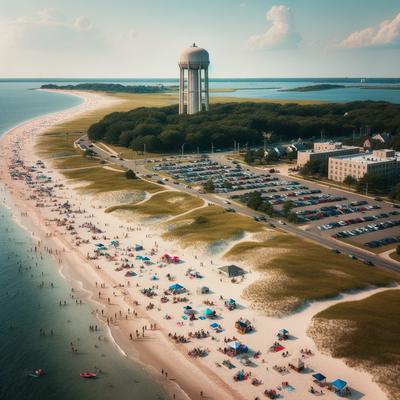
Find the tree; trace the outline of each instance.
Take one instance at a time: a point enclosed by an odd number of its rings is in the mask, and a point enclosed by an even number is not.
[[[255,159],[255,155],[254,151],[250,150],[248,150],[245,155],[244,157],[244,161],[248,164],[252,164],[253,163]]]
[[[357,179],[350,175],[347,175],[344,180],[343,183],[349,186],[353,186],[357,184]]]
[[[274,213],[274,209],[270,202],[266,200],[263,200],[262,204],[259,206],[258,210],[270,216],[272,216]]]
[[[313,161],[309,161],[300,169],[300,173],[303,175],[308,176],[314,176],[316,175],[322,177],[327,177],[328,175],[328,161],[326,160],[315,160]]]
[[[379,174],[371,173],[367,173],[356,183],[356,188],[358,192],[363,193],[368,192],[378,194],[385,195],[389,194],[391,187],[393,183],[393,177],[392,179],[388,177]]]
[[[210,193],[213,193],[215,190],[215,186],[212,180],[211,179],[207,181],[206,181],[203,186],[203,188],[206,192]]]
[[[94,153],[92,149],[86,148],[88,149],[85,149],[84,153],[84,157],[93,157]]]
[[[287,201],[285,201],[283,205],[283,211],[286,217],[287,216],[291,213],[290,212],[294,206],[294,205],[293,201],[289,200]]]
[[[261,193],[262,192],[257,191],[249,193],[247,201],[247,206],[255,210],[258,210],[261,205],[263,201]]]
[[[397,245],[396,250],[396,254],[400,256],[400,245]]]
[[[293,212],[289,212],[287,215],[287,220],[292,223],[296,223],[298,219],[297,214]]]
[[[126,171],[125,175],[127,179],[137,179],[137,177],[134,171],[130,169],[127,171]]]
[[[204,224],[208,222],[208,219],[204,216],[200,215],[195,218],[195,223],[198,224]]]
[[[399,200],[400,202],[400,183],[397,183],[391,192],[389,196],[390,198],[394,200]]]

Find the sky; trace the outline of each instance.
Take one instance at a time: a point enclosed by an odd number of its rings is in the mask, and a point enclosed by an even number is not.
[[[210,78],[252,77],[400,77],[400,0],[147,0],[0,0],[0,78],[21,77],[143,78],[154,77],[177,78],[179,53],[194,42],[209,51],[211,62],[209,72]]]

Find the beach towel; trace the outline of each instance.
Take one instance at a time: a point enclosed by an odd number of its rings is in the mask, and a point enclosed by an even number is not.
[[[205,320],[207,318],[203,316],[199,316],[200,321],[201,320]]]
[[[187,320],[188,318],[185,314],[184,316],[183,314],[182,319]]]
[[[283,350],[286,348],[282,346],[275,346],[274,348],[274,352],[278,352]]]

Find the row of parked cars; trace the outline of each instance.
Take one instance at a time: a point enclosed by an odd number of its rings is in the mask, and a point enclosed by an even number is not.
[[[386,237],[382,239],[378,240],[371,241],[364,243],[364,245],[370,248],[377,248],[390,244],[396,243],[400,243],[400,236],[395,236],[397,237]]]
[[[344,220],[336,221],[334,221],[330,223],[318,226],[319,231],[320,230],[328,230],[336,228],[365,222],[369,222],[374,221],[385,218],[389,218],[391,216],[395,216],[400,214],[398,211],[392,211],[392,212],[376,214],[377,215],[369,215],[361,217]],[[379,206],[375,205],[374,204],[374,209],[376,208],[380,208]]]
[[[382,208],[378,205],[368,206],[352,206],[349,204],[339,204],[337,205],[327,206],[315,209],[298,211],[297,210],[296,214],[301,222],[305,222],[319,220],[325,218],[341,215],[344,215],[359,212],[363,212],[369,210]],[[331,229],[335,227],[348,225],[351,223],[349,219],[345,221],[339,221],[339,226],[337,221],[333,223],[319,226],[318,229],[321,230]]]
[[[332,235],[332,237],[337,238],[345,238],[357,236],[359,235],[382,230],[398,226],[400,226],[400,220],[394,220],[396,221],[391,221],[381,222],[377,224],[374,223],[361,227],[348,231],[341,231],[336,233]]]
[[[201,184],[212,179],[216,192],[228,192],[240,190],[258,189],[264,187],[267,183],[279,179],[269,174],[256,174],[249,171],[245,170],[238,164],[233,167],[221,164],[204,158],[181,164],[171,162],[162,163],[154,167],[154,170],[166,172],[174,179],[184,181],[188,184]]]

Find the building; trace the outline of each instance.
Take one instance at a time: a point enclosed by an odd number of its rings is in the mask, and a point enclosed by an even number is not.
[[[235,265],[228,265],[226,266],[220,267],[219,270],[230,278],[241,276],[242,276],[247,272],[243,269]]]
[[[308,162],[311,161],[324,160],[328,161],[329,158],[333,156],[347,155],[356,154],[360,152],[360,148],[355,146],[344,146],[339,142],[315,142],[313,150],[298,151],[297,156],[297,166],[301,168]]]
[[[400,152],[396,152],[393,150],[384,149],[386,150],[376,150],[371,153],[365,153],[349,155],[336,156],[329,158],[328,177],[329,179],[334,181],[343,182],[348,175],[358,180],[363,177],[367,173],[372,173],[384,176],[396,176],[396,174],[400,174]]]
[[[179,100],[179,114],[194,114],[203,110],[208,111],[209,109],[209,84],[208,77],[209,53],[204,49],[194,45],[186,49],[181,53],[178,65],[180,69]]]

